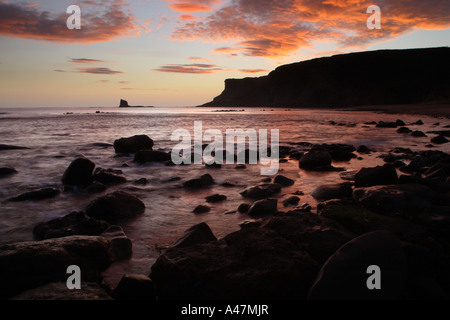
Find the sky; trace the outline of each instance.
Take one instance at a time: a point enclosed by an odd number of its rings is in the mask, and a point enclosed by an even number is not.
[[[132,105],[173,106],[196,106],[210,101],[224,90],[224,79],[265,76],[279,65],[337,54],[373,50],[450,46],[450,1],[446,0],[262,0],[63,0],[54,1],[44,0],[14,1],[0,0],[0,107],[117,107],[120,99],[125,99]],[[73,12],[67,13],[67,8],[73,4],[80,8],[80,29],[69,29],[66,24]],[[380,8],[381,29],[369,29],[366,22],[375,16],[366,9],[373,4]]]

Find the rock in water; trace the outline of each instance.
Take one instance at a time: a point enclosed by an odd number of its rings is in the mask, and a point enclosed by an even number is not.
[[[210,174],[206,174],[197,179],[192,179],[185,182],[183,184],[184,187],[190,189],[195,189],[207,187],[212,185],[215,183],[214,180]]]
[[[316,281],[309,294],[309,299],[398,299],[402,298],[406,280],[407,268],[407,263],[405,255],[398,240],[392,233],[385,231],[375,231],[360,236],[342,246],[335,254],[329,258],[322,268]],[[367,286],[368,279],[372,273],[368,274],[368,267],[373,265],[378,266],[381,271],[381,290],[369,290]]]
[[[259,200],[253,203],[249,209],[248,211],[248,215],[253,218],[258,218],[264,216],[265,216],[276,213],[277,209],[277,203],[278,203],[276,199],[265,199],[263,200]]]
[[[134,161],[141,164],[149,162],[165,162],[171,160],[171,155],[172,154],[161,151],[143,150],[136,152],[135,156]]]
[[[201,223],[192,227],[185,231],[183,235],[178,239],[175,242],[171,247],[180,248],[192,246],[194,245],[207,243],[213,241],[217,241],[217,239],[212,232],[209,226],[205,223]]]
[[[301,157],[299,163],[299,167],[306,170],[327,170],[331,167],[332,159],[331,155],[328,151],[324,150],[317,149],[313,149]]]
[[[94,180],[106,185],[111,184],[118,184],[126,182],[126,178],[122,171],[120,170],[98,168],[97,168],[96,168],[94,172],[93,178]]]
[[[274,182],[280,184],[282,187],[286,187],[291,186],[295,183],[295,181],[282,175],[279,175],[275,177]]]
[[[44,188],[36,191],[33,191],[25,193],[13,198],[11,198],[7,201],[18,202],[32,200],[36,201],[53,198],[60,194],[60,190],[55,188]]]
[[[22,242],[9,244],[0,246],[0,264],[2,272],[0,274],[0,298],[4,299],[12,297],[25,290],[37,287],[51,282],[62,281],[66,281],[68,277],[67,270],[68,266],[73,265],[79,266],[81,270],[81,281],[95,282],[100,279],[100,275],[110,264],[112,260],[110,254],[110,244],[105,238],[96,236],[72,236],[39,241]]]
[[[3,167],[1,167],[0,170],[0,178],[6,177],[11,175],[17,173],[17,170],[13,168]]]
[[[96,199],[89,204],[86,209],[86,214],[93,218],[106,221],[110,223],[113,223],[119,220],[129,219],[144,213],[145,209],[144,203],[136,197],[123,191],[117,191]]]
[[[135,153],[141,150],[152,150],[154,143],[152,139],[145,135],[137,135],[130,137],[126,138],[122,138],[114,141],[114,148],[116,153]]]
[[[156,300],[156,295],[154,286],[153,282],[149,277],[144,275],[130,274],[125,274],[122,278],[117,286],[112,293],[113,298],[117,300]]]
[[[125,108],[129,107],[129,105],[127,101],[122,99],[121,98],[119,107],[121,108]]]
[[[396,184],[398,181],[398,177],[397,172],[394,166],[390,164],[387,164],[383,166],[379,166],[372,168],[362,168],[355,176],[355,187],[368,187],[378,185],[383,185]]]
[[[207,197],[206,198],[206,202],[211,203],[216,203],[221,202],[227,200],[227,197],[225,195],[215,194]]]
[[[254,186],[249,187],[244,190],[240,193],[243,197],[260,200],[261,199],[267,198],[276,194],[280,192],[282,188],[281,184],[275,183],[271,183],[269,184],[265,184]]]
[[[316,200],[320,201],[324,201],[333,199],[352,198],[352,183],[346,182],[347,183],[324,185],[322,185],[314,189],[311,194]]]
[[[35,226],[33,230],[33,234],[37,240],[43,240],[53,238],[77,235],[99,235],[108,227],[108,223],[104,221],[100,221],[90,218],[83,212],[73,212],[63,217],[51,220],[47,222],[42,222]]]
[[[81,186],[85,186],[91,184],[93,179],[92,174],[95,167],[94,163],[88,159],[84,158],[78,158],[71,163],[64,173],[62,179],[62,183],[65,185]]]

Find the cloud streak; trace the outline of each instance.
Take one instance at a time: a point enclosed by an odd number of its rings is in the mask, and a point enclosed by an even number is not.
[[[112,75],[121,74],[124,72],[112,70],[109,68],[74,68],[75,72],[80,73],[94,74],[107,75]]]
[[[194,74],[210,74],[219,71],[225,71],[225,69],[213,64],[171,64],[169,65],[165,65],[155,69],[155,71],[169,73]]]

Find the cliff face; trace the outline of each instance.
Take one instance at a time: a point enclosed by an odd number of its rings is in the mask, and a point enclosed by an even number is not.
[[[385,50],[339,55],[286,65],[279,67],[266,76],[257,78],[229,79],[225,80],[225,90],[211,102],[203,106],[234,107],[320,107],[333,108],[372,105],[403,104],[446,101],[450,101],[450,47],[437,48],[400,50]]]

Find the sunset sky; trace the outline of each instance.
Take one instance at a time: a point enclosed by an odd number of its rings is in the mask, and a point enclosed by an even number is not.
[[[210,101],[224,89],[224,79],[262,76],[280,65],[334,54],[368,50],[450,46],[450,0],[376,0],[372,1],[344,0],[106,0],[13,1],[0,0],[0,107],[108,107],[117,106],[121,98],[127,99],[131,105],[188,106],[198,105]],[[369,15],[366,11],[370,5],[379,5],[382,15],[382,30],[369,30],[366,25]],[[71,5],[78,5],[81,9],[81,30],[68,30],[66,8]]]

